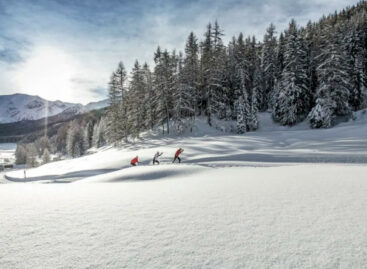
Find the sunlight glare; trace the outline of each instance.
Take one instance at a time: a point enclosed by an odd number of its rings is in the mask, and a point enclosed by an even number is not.
[[[74,59],[69,55],[60,49],[51,47],[39,47],[33,51],[18,73],[17,79],[21,89],[33,95],[38,95],[45,99],[52,100],[58,99],[63,101],[71,99],[73,95],[72,80],[76,74],[76,64]]]

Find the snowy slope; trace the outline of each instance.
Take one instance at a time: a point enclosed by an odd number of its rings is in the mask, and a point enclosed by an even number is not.
[[[105,99],[99,102],[91,103],[85,106],[80,104],[68,103],[60,101],[48,101],[44,99],[37,96],[33,96],[24,94],[15,94],[11,95],[0,95],[0,123],[7,123],[19,121],[24,120],[34,120],[43,118],[49,116],[53,116],[66,111],[71,111],[76,114],[84,113],[91,110],[96,109],[102,108],[108,105]]]
[[[161,137],[157,134],[145,134],[141,141],[118,148],[105,147],[90,155],[79,158],[52,163],[27,171],[29,184],[2,184],[0,190],[1,217],[0,228],[0,268],[364,268],[367,263],[367,213],[367,123],[361,111],[354,120],[330,129],[312,130],[301,124],[285,130],[276,124],[268,125],[259,131],[240,136],[223,134],[215,129],[208,135],[199,135],[206,132],[208,127],[199,119],[193,136]],[[184,147],[182,164],[171,164],[173,155],[178,146]],[[11,181],[24,181],[22,170],[6,173]],[[164,152],[159,166],[149,164],[157,149]],[[138,154],[141,161],[140,166],[130,168],[129,161]],[[70,184],[37,184],[37,183],[74,182]],[[270,115],[262,114],[263,120],[268,122]]]
[[[204,121],[200,121],[193,136],[185,135],[177,137],[161,137],[157,134],[144,134],[144,138],[133,144],[123,145],[119,148],[102,148],[98,153],[71,160],[67,160],[55,163],[51,163],[37,168],[28,170],[28,180],[35,180],[46,179],[53,180],[78,179],[101,174],[129,167],[132,158],[138,155],[142,165],[149,165],[155,152],[159,150],[164,152],[161,161],[169,165],[178,146],[186,149],[183,155],[184,165],[204,167],[251,166],[264,166],[281,165],[293,163],[367,163],[367,123],[364,122],[362,117],[353,122],[328,129],[317,130],[302,128],[302,124],[286,130],[278,131],[276,125],[268,127],[274,131],[261,130],[257,132],[252,132],[242,136],[234,135],[224,135],[219,131],[213,129],[210,135],[201,135],[209,128]],[[23,180],[23,171],[14,171],[6,175],[14,180]],[[271,116],[263,114],[263,118]]]

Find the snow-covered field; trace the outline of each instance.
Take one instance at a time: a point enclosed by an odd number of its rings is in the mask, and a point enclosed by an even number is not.
[[[5,162],[5,160],[7,160],[11,163],[13,163],[15,161],[15,157],[14,155],[16,148],[16,144],[14,143],[0,143],[0,163]]]
[[[259,131],[242,136],[222,135],[214,131],[207,135],[188,136],[164,138],[147,137],[138,143],[120,148],[105,148],[85,157],[52,163],[27,171],[27,180],[31,184],[2,184],[0,188],[0,268],[365,268],[367,264],[367,126],[366,117],[362,115],[354,122],[344,123],[333,129],[310,131],[306,125],[301,124],[293,128],[278,127],[267,123],[267,115],[261,115],[263,124]],[[173,154],[178,147],[184,147],[183,164],[171,164]],[[24,181],[23,170],[6,173],[9,180]],[[164,152],[159,166],[153,166],[149,163],[157,150]],[[129,167],[129,161],[138,154],[142,162],[139,167]],[[70,184],[38,184],[57,182],[74,182]]]

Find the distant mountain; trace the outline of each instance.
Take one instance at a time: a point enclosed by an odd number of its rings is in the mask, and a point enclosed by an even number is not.
[[[102,101],[87,103],[89,104],[85,105],[85,109],[88,111],[104,108],[108,106],[109,106],[109,100],[107,99],[103,100],[100,100]]]
[[[61,113],[65,113],[77,115],[83,113],[108,106],[108,100],[104,100],[97,102],[90,103],[85,106],[81,104],[63,102],[58,100],[56,101],[48,101],[38,96],[34,96],[23,94],[14,94],[12,95],[0,95],[0,123],[9,123],[27,120],[36,120],[57,115]]]

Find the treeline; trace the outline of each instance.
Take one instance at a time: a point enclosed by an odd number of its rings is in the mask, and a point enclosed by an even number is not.
[[[274,120],[283,125],[293,125],[308,118],[312,128],[325,128],[333,126],[337,117],[349,117],[351,112],[367,106],[367,12],[367,4],[362,0],[359,4],[323,18],[314,23],[310,22],[304,27],[298,27],[293,19],[289,24],[288,29],[278,35],[272,23],[268,28],[262,42],[257,41],[255,37],[245,37],[241,33],[225,46],[222,40],[223,32],[218,23],[208,24],[204,37],[200,42],[194,33],[190,33],[185,46],[184,53],[164,50],[158,47],[154,55],[155,64],[152,70],[146,63],[142,64],[136,61],[129,78],[122,62],[120,62],[116,71],[112,74],[109,86],[110,105],[107,117],[107,139],[112,142],[139,136],[142,131],[161,125],[164,132],[170,132],[170,127],[174,126],[179,131],[189,128],[196,116],[206,116],[209,125],[218,126],[217,120],[236,120],[236,132],[241,134],[258,128],[257,112],[261,111],[271,111]]]
[[[106,126],[105,112],[101,110],[99,111],[93,111],[77,117],[69,122],[61,123],[56,130],[49,133],[45,130],[45,134],[36,138],[32,141],[25,141],[22,143],[18,143],[15,154],[16,160],[16,165],[25,164],[30,168],[53,161],[59,160],[65,156],[78,157],[86,154],[87,150],[93,147],[97,148],[106,145],[107,141]]]

